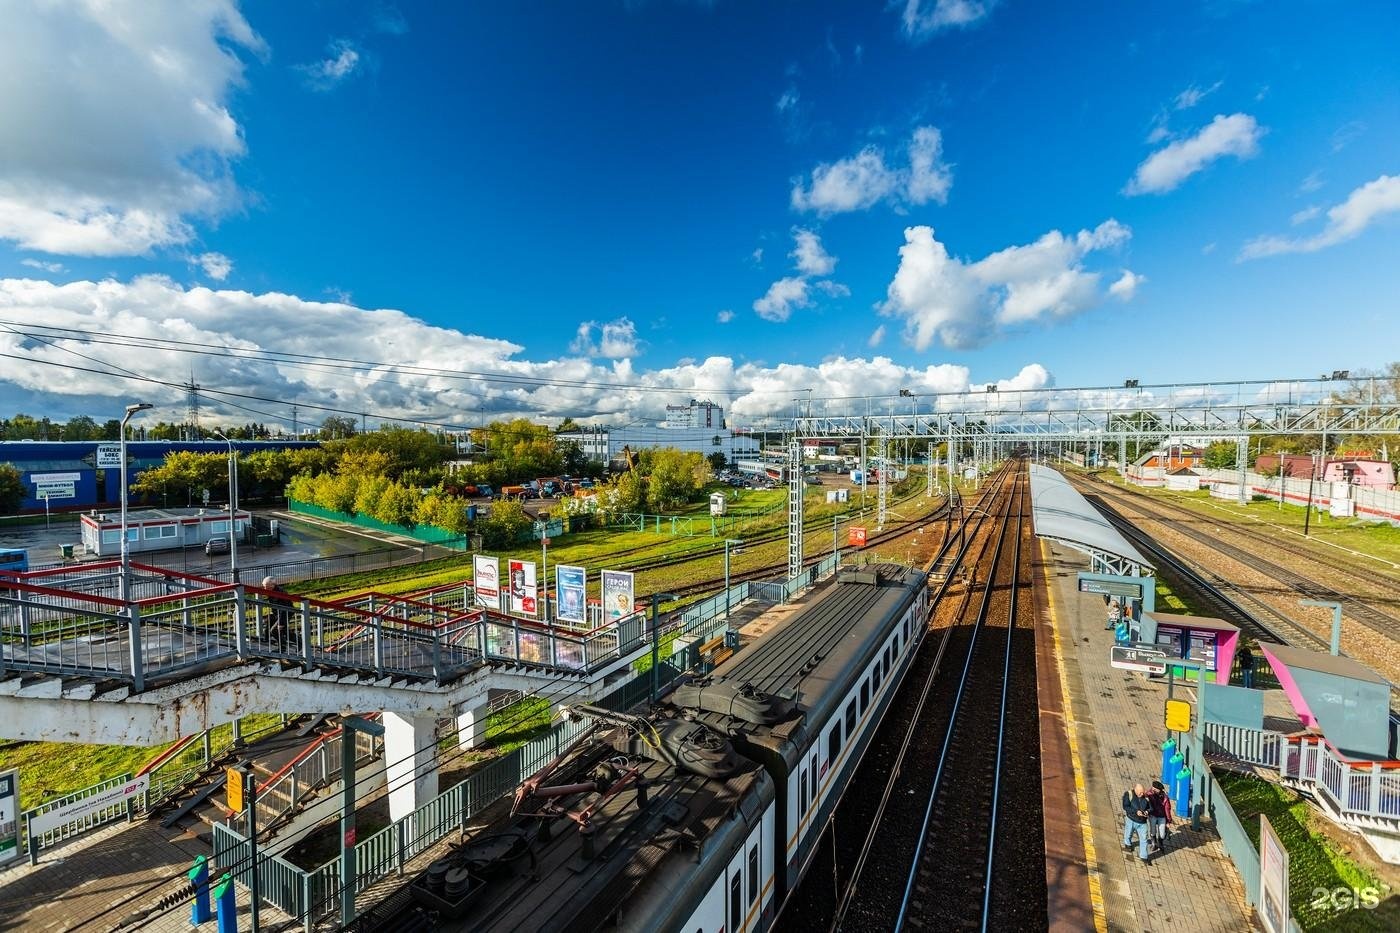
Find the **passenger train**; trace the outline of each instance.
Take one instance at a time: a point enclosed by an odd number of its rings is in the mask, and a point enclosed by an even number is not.
[[[512,813],[412,882],[418,909],[431,908],[429,927],[470,930],[666,930],[684,933],[753,933],[770,929],[812,861],[818,845],[926,631],[930,594],[924,572],[895,565],[878,565],[842,572],[802,607],[705,676],[682,682],[645,718],[582,705],[569,711],[595,728],[517,789]],[[380,929],[402,929],[406,914],[392,908]],[[458,902],[444,896],[443,877],[457,877]],[[514,870],[494,863],[507,839]]]

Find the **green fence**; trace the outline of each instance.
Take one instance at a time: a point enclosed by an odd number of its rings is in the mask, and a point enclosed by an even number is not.
[[[288,498],[289,511],[388,532],[428,543],[458,550],[467,550],[469,541],[465,536],[454,534],[434,526],[422,525],[411,527],[379,521],[364,515],[353,515],[323,508],[312,504]]]

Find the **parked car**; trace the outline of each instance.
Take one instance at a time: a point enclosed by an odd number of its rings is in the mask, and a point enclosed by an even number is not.
[[[205,544],[204,548],[206,555],[211,555],[229,553],[230,549],[230,542],[228,537],[224,536],[217,536],[209,539]]]
[[[495,495],[493,488],[489,484],[477,484],[477,495],[490,498]]]

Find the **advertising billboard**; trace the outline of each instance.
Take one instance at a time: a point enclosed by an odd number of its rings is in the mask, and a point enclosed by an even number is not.
[[[510,560],[508,565],[509,573],[509,608],[511,612],[532,617],[537,614],[537,594],[536,563],[531,561]]]
[[[586,621],[586,570],[582,567],[563,565],[557,565],[556,571],[557,606],[556,610],[557,618],[561,621],[583,625]]]
[[[473,558],[475,606],[496,611],[500,611],[499,558],[477,555]]]
[[[601,575],[602,598],[605,621],[613,621],[632,613],[635,601],[634,586],[634,575],[630,572],[604,570]]]

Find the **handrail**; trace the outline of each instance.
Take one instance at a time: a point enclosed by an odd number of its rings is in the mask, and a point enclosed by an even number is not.
[[[97,603],[104,606],[120,608],[125,608],[127,604],[119,599],[74,591],[30,584],[16,580],[5,585],[18,592],[25,592],[54,597],[61,599]]]
[[[305,747],[301,752],[262,782],[256,791],[259,796],[274,783],[282,778],[304,760],[318,748],[332,738],[343,734],[344,726],[338,726],[333,729],[319,736]],[[376,720],[381,717],[381,713],[376,711],[366,714],[363,718],[370,720]]]
[[[143,607],[188,599],[194,596],[203,597],[218,595],[222,593],[237,591],[238,584],[221,584],[217,586],[203,589],[163,594],[132,600],[137,606]]]
[[[204,731],[193,733],[178,741],[152,759],[135,772],[135,777],[140,777],[153,771],[185,750],[204,735]]]

